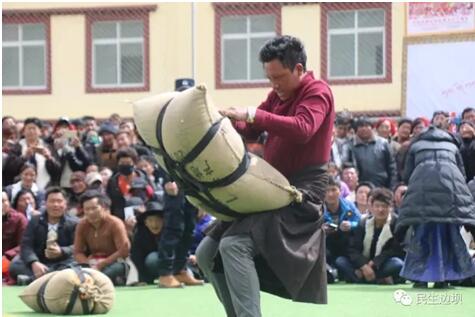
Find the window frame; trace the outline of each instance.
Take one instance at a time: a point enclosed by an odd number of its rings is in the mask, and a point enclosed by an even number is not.
[[[133,92],[150,91],[150,74],[149,49],[150,45],[149,28],[149,11],[128,12],[118,12],[103,14],[98,14],[90,13],[86,14],[86,93]],[[94,40],[92,36],[92,29],[93,23],[100,22],[125,22],[128,21],[141,21],[143,24],[143,39],[142,43],[143,57],[143,84],[130,84],[102,85],[96,86],[94,83],[94,67],[95,59],[93,58],[94,50]],[[120,43],[130,42],[130,39],[121,39],[117,38],[115,39],[99,40],[99,42],[108,42],[117,44],[116,50],[120,50]],[[118,78],[120,78],[120,62],[118,62]],[[136,37],[132,42],[137,43]]]
[[[323,3],[321,13],[321,78],[330,84],[335,85],[365,84],[388,83],[392,83],[392,7],[391,3]],[[330,31],[328,28],[328,15],[330,11],[349,11],[374,10],[379,9],[384,10],[385,18],[385,22],[383,34],[384,47],[383,66],[383,76],[361,76],[350,78],[329,78],[329,66],[330,34],[341,33],[338,31]],[[372,29],[379,29],[382,27],[360,28],[356,27],[356,32],[346,34],[358,34],[359,29],[367,30]],[[357,53],[358,48],[356,45],[355,58],[355,67],[358,67]]]
[[[275,28],[273,36],[281,35],[281,4],[277,3],[250,3],[245,5],[237,4],[214,3],[213,5],[215,9],[215,81],[216,89],[254,88],[266,87],[270,87],[270,83],[267,79],[259,80],[247,80],[243,81],[237,80],[234,81],[224,80],[224,55],[222,50],[223,48],[224,39],[221,35],[221,22],[223,17],[234,16],[245,16],[247,17],[255,15],[273,15],[275,18]],[[250,37],[245,37],[252,39],[252,33],[239,33],[239,35],[250,35]],[[249,68],[250,63],[245,66]],[[249,23],[247,23],[247,28],[249,28]],[[260,34],[265,34],[264,32],[260,32]]]
[[[32,24],[43,24],[45,32],[44,46],[45,50],[45,75],[45,85],[37,88],[31,88],[27,86],[23,86],[8,88],[2,86],[2,93],[5,95],[23,95],[52,94],[51,81],[51,32],[50,15],[39,16],[33,15],[25,15],[17,14],[19,15],[3,16],[2,24],[15,24],[19,25]],[[22,70],[22,62],[20,59],[20,70]],[[2,50],[3,48],[3,40],[2,42]],[[17,47],[24,47],[21,45]],[[19,75],[21,79],[22,74]]]

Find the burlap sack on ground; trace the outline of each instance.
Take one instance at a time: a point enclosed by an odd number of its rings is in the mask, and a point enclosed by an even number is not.
[[[86,300],[88,309],[91,314],[103,314],[108,312],[112,307],[115,295],[114,286],[108,277],[104,274],[96,270],[90,269],[82,269],[85,277],[85,282],[81,283],[77,273],[72,269],[66,269],[60,271],[49,273],[31,283],[19,296],[25,304],[37,312],[44,312],[38,301],[38,294],[43,284],[47,282],[43,296],[45,305],[49,311],[54,314],[65,314],[74,288],[78,286],[80,290],[80,296],[77,298],[70,314],[79,315],[84,314],[80,297]]]
[[[222,118],[210,99],[205,86],[201,85],[179,93],[168,93],[139,100],[134,103],[134,111],[135,121],[140,134],[149,145],[165,151],[174,161],[181,162],[201,140],[213,124],[221,120],[218,131],[206,146],[194,160],[185,165],[185,170],[195,180],[203,183],[221,180],[236,171],[244,158],[246,151],[244,143],[228,118]],[[239,213],[253,213],[277,209],[290,204],[292,201],[301,199],[301,195],[288,181],[284,176],[259,157],[250,154],[250,163],[246,172],[233,183],[225,186],[209,188],[211,195],[222,204]],[[233,218],[221,214],[205,203],[193,197],[188,197],[191,203],[224,220],[230,220]],[[157,139],[157,120],[161,110],[168,103],[167,108],[163,116],[162,128],[163,150]],[[157,155],[158,163],[165,168],[163,158]]]

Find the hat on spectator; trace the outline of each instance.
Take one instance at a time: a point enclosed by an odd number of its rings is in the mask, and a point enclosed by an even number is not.
[[[129,207],[136,206],[144,205],[144,202],[142,198],[135,196],[129,197],[131,198],[126,199],[125,203],[125,207]]]
[[[25,126],[29,124],[35,124],[38,128],[42,129],[43,125],[42,121],[39,119],[35,117],[31,117],[26,119],[25,118],[24,125]]]
[[[118,131],[117,127],[114,125],[108,122],[104,122],[100,127],[99,131],[99,135],[101,135],[104,133],[108,133],[113,134],[115,135]]]
[[[164,208],[163,204],[157,201],[151,201],[147,202],[146,207],[146,209],[144,213],[139,215],[138,220],[145,220],[146,217],[155,215],[161,217],[165,216],[164,215]]]
[[[71,124],[69,119],[66,117],[60,117],[56,123],[55,124],[53,129],[55,132],[58,128],[62,127],[71,128]]]
[[[85,180],[87,185],[90,186],[96,182],[100,182],[102,185],[102,178],[100,173],[96,172],[92,172],[87,174]]]
[[[180,78],[182,79],[177,79],[175,82],[175,91],[179,91],[180,92],[192,87],[195,85],[195,81],[193,79],[189,78]]]
[[[81,181],[86,182],[86,174],[84,172],[80,171],[73,172],[70,178],[70,182],[77,180]]]

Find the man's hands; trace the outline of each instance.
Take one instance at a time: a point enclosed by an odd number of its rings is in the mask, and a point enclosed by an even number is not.
[[[49,245],[45,250],[45,257],[49,259],[56,259],[62,256],[62,252],[61,249],[57,243],[56,243]]]
[[[351,230],[351,224],[350,222],[345,220],[341,222],[339,227],[341,231],[346,232],[347,232]]]
[[[246,109],[239,109],[232,107],[225,110],[219,110],[219,113],[223,116],[230,118],[231,120],[240,121],[246,121],[248,117],[248,113]]]
[[[165,190],[168,195],[173,196],[177,196],[179,191],[179,189],[176,183],[174,182],[167,182],[164,187]]]
[[[360,268],[357,272],[355,272],[358,277],[360,278],[364,277],[365,280],[369,282],[374,281],[376,277],[373,267],[374,265],[373,261],[371,261],[361,267]]]
[[[48,267],[38,261],[31,263],[31,268],[34,274],[35,278],[38,278],[42,276],[48,272]]]

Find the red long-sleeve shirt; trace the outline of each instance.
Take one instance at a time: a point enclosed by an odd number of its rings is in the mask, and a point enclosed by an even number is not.
[[[275,92],[271,91],[266,100],[257,108],[254,123],[237,122],[235,126],[238,131],[247,138],[254,139],[263,131],[268,131],[267,141],[264,147],[264,159],[287,177],[311,165],[319,165],[328,162],[330,158],[331,140],[335,115],[333,96],[329,86],[325,82],[315,79],[312,72],[307,72],[302,79],[293,97],[285,101],[280,100]]]

